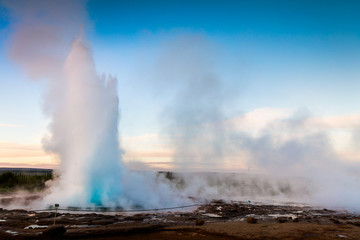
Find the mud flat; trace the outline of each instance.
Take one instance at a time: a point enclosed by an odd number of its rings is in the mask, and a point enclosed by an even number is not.
[[[54,238],[69,239],[360,239],[360,215],[344,211],[336,211],[325,209],[313,208],[308,206],[284,205],[269,205],[240,202],[232,202],[214,201],[186,211],[179,212],[159,211],[155,212],[129,213],[120,212],[110,213],[93,213],[63,212],[57,213],[56,224],[54,228],[54,212],[48,211],[38,212],[22,210],[14,210],[0,209],[0,239],[50,239]]]

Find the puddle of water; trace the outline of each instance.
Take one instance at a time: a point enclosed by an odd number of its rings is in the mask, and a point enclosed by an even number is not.
[[[87,228],[99,226],[100,225],[90,225],[85,224],[81,225],[71,225],[66,227],[75,228]]]
[[[249,214],[244,217],[255,217],[255,214]]]
[[[214,218],[220,218],[223,217],[217,214],[207,213],[206,213],[204,214],[202,214],[202,215]]]
[[[30,225],[24,228],[25,229],[41,229],[46,228],[49,226],[43,225]]]
[[[270,214],[267,216],[275,218],[282,217],[290,218],[289,217],[292,219],[298,218],[297,217],[297,216],[293,214]]]
[[[18,232],[13,231],[9,230],[4,231],[13,235],[18,235]]]

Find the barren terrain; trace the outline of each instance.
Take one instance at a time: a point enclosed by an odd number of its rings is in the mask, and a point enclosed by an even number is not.
[[[335,211],[291,204],[279,205],[266,205],[258,203],[234,202],[224,202],[220,200],[199,206],[177,211],[131,212],[122,212],[86,213],[59,211],[56,218],[56,228],[53,227],[54,211],[33,211],[0,209],[0,239],[47,239],[57,237],[63,239],[360,239],[360,215],[343,211]]]

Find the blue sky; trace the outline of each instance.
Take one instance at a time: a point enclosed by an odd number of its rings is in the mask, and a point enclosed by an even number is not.
[[[219,53],[217,66],[221,69],[230,68],[234,71],[241,69],[242,75],[249,76],[250,80],[245,79],[242,86],[252,90],[266,98],[279,94],[286,97],[289,93],[292,97],[286,101],[293,102],[293,107],[323,108],[323,112],[340,111],[352,111],[350,105],[356,106],[355,99],[357,80],[359,76],[360,50],[359,40],[360,32],[360,17],[357,11],[359,4],[355,1],[342,2],[338,1],[239,1],[188,1],[119,1],[109,4],[104,4],[100,1],[90,1],[88,5],[89,15],[93,22],[93,31],[90,38],[94,44],[94,53],[101,55],[101,50],[96,51],[111,44],[128,52],[141,46],[150,51],[151,47],[145,46],[152,44],[153,51],[164,39],[183,34],[200,34],[215,45]],[[284,104],[280,97],[269,102],[269,106],[276,105],[281,108]],[[334,98],[343,103],[337,104],[335,100],[330,108],[327,104],[321,104],[321,99],[327,99],[323,102],[332,102],[330,98]],[[257,100],[252,98],[246,102],[256,108]],[[244,91],[244,95],[252,95],[252,91]],[[315,99],[307,102],[306,98]],[[309,96],[304,98],[304,94]]]
[[[90,0],[84,5],[88,16],[84,20],[87,36],[92,46],[97,71],[113,74],[118,77],[121,114],[120,130],[125,142],[127,137],[153,135],[162,135],[161,116],[178,90],[174,81],[167,85],[155,79],[164,77],[158,64],[168,50],[178,47],[179,39],[200,39],[193,49],[201,48],[202,59],[210,59],[207,71],[218,75],[224,88],[230,94],[226,101],[226,117],[230,119],[261,108],[278,109],[307,109],[315,116],[323,117],[359,114],[360,108],[359,94],[360,84],[360,3],[356,1],[106,1]],[[42,112],[44,85],[44,81],[31,81],[18,64],[9,58],[8,50],[17,20],[4,5],[0,11],[0,125],[0,142],[40,145],[49,120]],[[1,161],[6,164],[6,158],[2,156]],[[53,21],[54,26],[62,23]],[[68,39],[75,38],[69,34]]]
[[[175,1],[109,1],[105,4],[101,1],[89,1],[88,8],[90,18],[94,20],[97,32],[102,35],[135,35],[142,30],[156,31],[163,30],[170,30],[176,28],[183,28],[195,31],[204,31],[211,34],[223,34],[228,35],[251,34],[276,37],[281,36],[304,37],[340,35],[353,35],[359,32],[358,23],[360,19],[357,9],[357,1],[264,1]]]
[[[214,1],[199,1],[195,3],[191,1],[157,1],[149,3],[135,1],[130,3],[122,2],[106,5],[95,1],[88,4],[89,14],[94,21],[94,32],[91,38],[94,45],[94,51],[101,59],[102,49],[112,45],[120,51],[135,51],[140,46],[149,51],[159,48],[163,39],[182,34],[200,34],[216,46],[218,71],[222,71],[222,75],[238,74],[239,78],[233,77],[233,81],[242,81],[241,86],[240,108],[247,111],[259,107],[308,107],[327,114],[356,111],[359,106],[356,100],[359,74],[360,52],[359,38],[360,30],[360,18],[356,11],[358,3],[349,1],[345,3],[337,1],[295,1],[253,1],[249,2],[225,1],[221,3]],[[116,67],[106,72],[116,72]],[[124,42],[123,46],[119,46],[118,42]]]

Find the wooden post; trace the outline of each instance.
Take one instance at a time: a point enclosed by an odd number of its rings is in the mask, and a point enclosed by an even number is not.
[[[56,218],[57,210],[59,206],[59,204],[55,204],[55,210],[54,223],[53,225],[55,225],[56,221]]]

